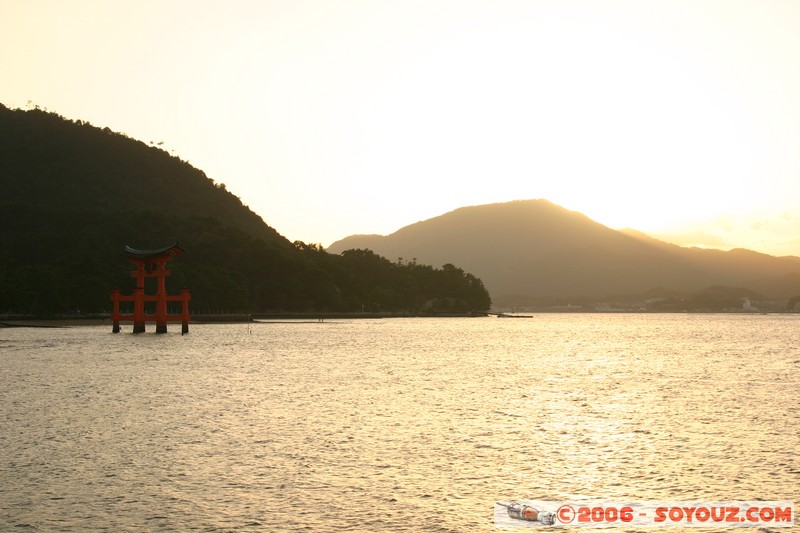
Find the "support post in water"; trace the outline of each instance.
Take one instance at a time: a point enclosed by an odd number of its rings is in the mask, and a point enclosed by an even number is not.
[[[120,333],[120,322],[133,322],[133,333],[145,332],[145,323],[156,322],[156,333],[167,333],[167,322],[182,322],[182,334],[188,333],[188,325],[190,320],[189,307],[190,293],[189,289],[182,289],[180,295],[171,296],[166,293],[165,278],[172,273],[165,266],[171,260],[185,251],[176,243],[165,248],[150,250],[141,250],[125,246],[125,254],[136,268],[130,275],[136,279],[136,287],[132,295],[122,295],[118,289],[114,289],[111,294],[112,306],[112,333]],[[154,295],[146,295],[145,290],[145,278],[156,278],[156,290]],[[181,302],[181,312],[177,315],[169,315],[167,302]],[[120,310],[120,302],[133,302],[132,314],[122,314]],[[148,313],[145,304],[153,301],[155,305],[152,313]]]

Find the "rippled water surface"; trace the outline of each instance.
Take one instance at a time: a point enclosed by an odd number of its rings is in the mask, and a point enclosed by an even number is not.
[[[511,499],[750,500],[800,500],[800,320],[796,316],[692,315],[543,315],[528,319],[398,319],[193,326],[190,334],[112,334],[109,327],[0,329],[0,530],[83,531],[199,530],[208,531],[492,531],[494,501]]]

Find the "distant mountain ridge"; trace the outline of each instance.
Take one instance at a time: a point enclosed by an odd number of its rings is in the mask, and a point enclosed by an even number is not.
[[[596,222],[581,213],[568,210],[541,198],[466,207],[404,227],[389,235],[352,235],[332,244],[327,249],[334,254],[353,248],[366,248],[386,257],[399,257],[433,265],[457,263],[481,278],[496,304],[512,298],[521,299],[564,298],[643,294],[656,288],[682,292],[693,292],[712,286],[746,287],[770,298],[789,298],[800,293],[800,257],[775,257],[743,249],[723,251],[682,247],[654,239],[634,230],[616,231]]]

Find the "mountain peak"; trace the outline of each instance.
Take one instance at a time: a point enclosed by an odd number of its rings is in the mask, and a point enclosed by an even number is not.
[[[657,286],[677,291],[694,291],[710,285],[729,285],[738,286],[765,278],[800,271],[800,262],[742,251],[718,252],[687,249],[655,239],[635,230],[615,231],[578,212],[570,210],[544,199],[530,199],[464,207],[406,226],[386,236],[362,235],[347,237],[332,244],[327,250],[336,254],[350,248],[365,248],[387,257],[404,257],[435,266],[452,263],[462,266],[482,279],[495,302],[502,302],[505,295],[523,295],[532,298],[578,297],[643,293]]]

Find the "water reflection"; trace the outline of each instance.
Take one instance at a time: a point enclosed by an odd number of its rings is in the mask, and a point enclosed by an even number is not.
[[[799,436],[800,360],[795,317],[684,315],[539,315],[530,320],[469,319],[348,321],[322,323],[196,326],[190,335],[112,335],[103,328],[56,330],[0,330],[0,413],[6,422],[0,429],[0,527],[59,531],[168,529],[247,530],[425,530],[458,531],[491,530],[494,501],[512,499],[629,499],[633,500],[732,499],[800,500]]]

